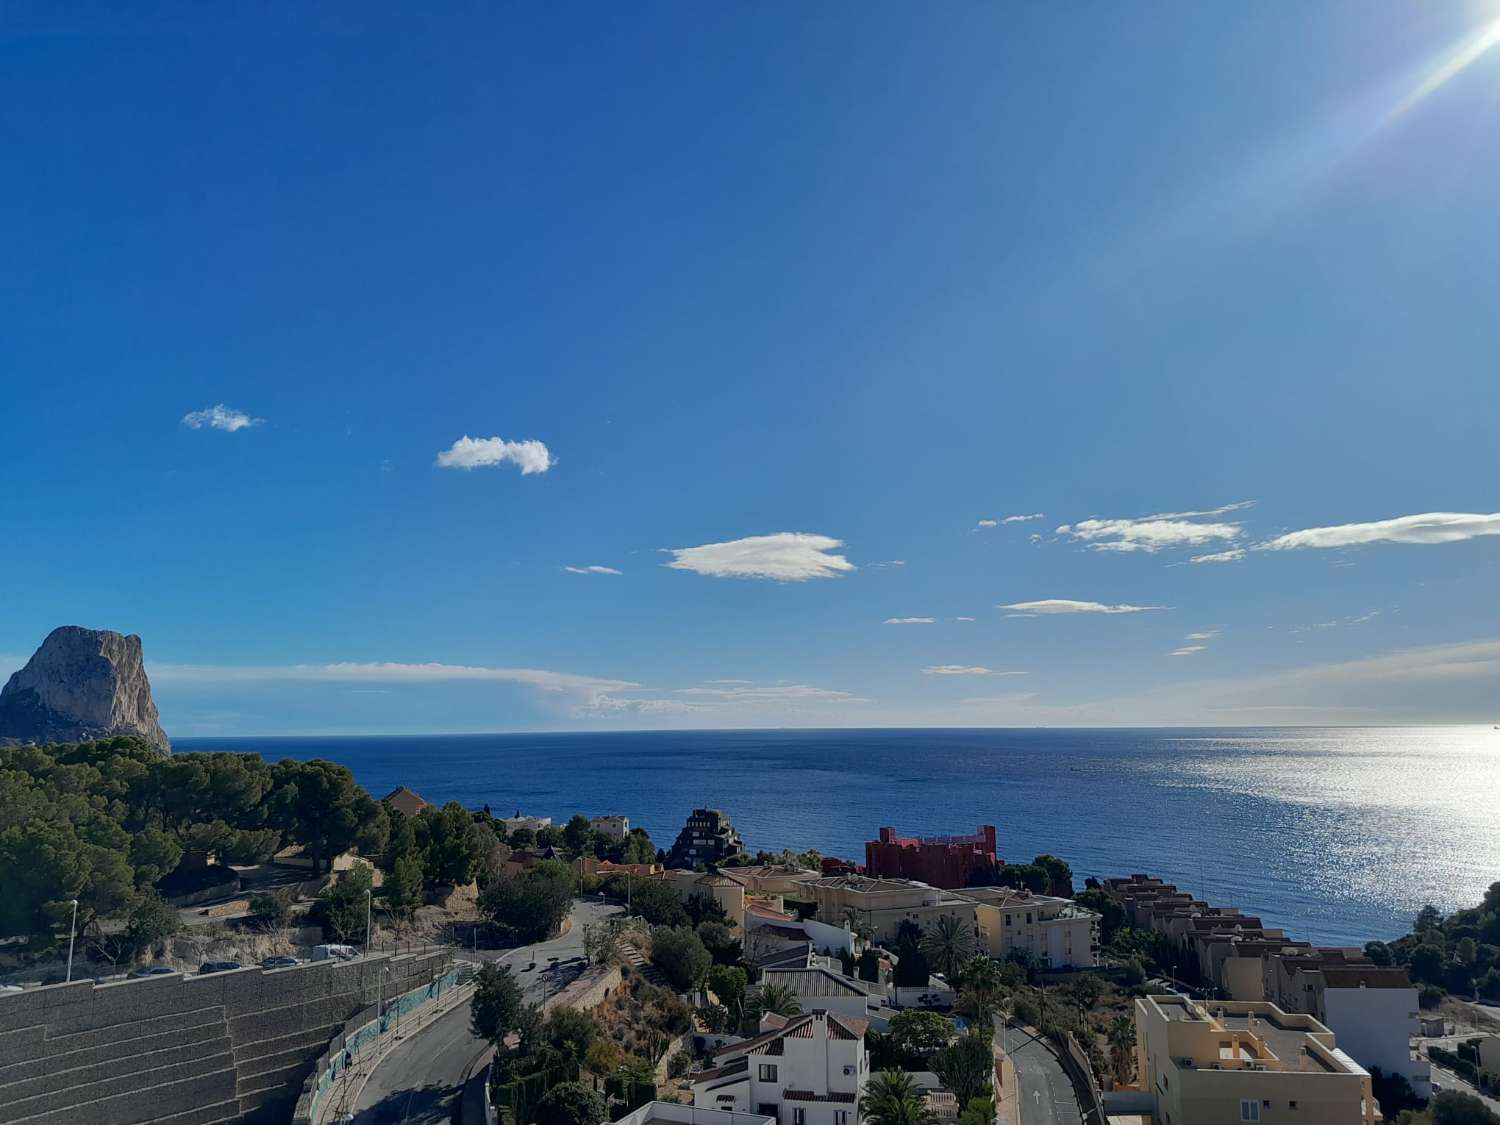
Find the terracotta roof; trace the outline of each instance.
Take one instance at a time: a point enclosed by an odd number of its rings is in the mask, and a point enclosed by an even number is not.
[[[387,803],[404,815],[409,816],[415,815],[425,808],[430,807],[428,802],[415,792],[403,785],[397,787],[383,798],[383,802]]]
[[[789,1037],[802,1038],[815,1038],[815,1026],[821,1022],[825,1024],[828,1038],[840,1040],[858,1040],[864,1037],[869,1025],[866,1019],[838,1015],[820,1010],[790,1018],[782,1027],[774,1028],[742,1042],[728,1045],[719,1052],[719,1058],[731,1058],[741,1055],[784,1055],[784,1040]]]

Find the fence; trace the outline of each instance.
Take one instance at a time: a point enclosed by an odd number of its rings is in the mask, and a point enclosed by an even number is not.
[[[1047,1034],[1048,1043],[1058,1058],[1074,1089],[1085,1125],[1106,1125],[1107,1119],[1104,1109],[1102,1097],[1086,1054],[1071,1033],[1052,1031]]]
[[[427,984],[376,1005],[369,1005],[346,1021],[344,1030],[334,1036],[328,1047],[315,1063],[313,1073],[306,1079],[292,1119],[294,1125],[315,1125],[330,1094],[342,1086],[345,1092],[362,1071],[368,1055],[376,1053],[386,1032],[398,1032],[403,1016],[410,1017],[430,1002],[435,1002],[458,986],[470,969],[467,965],[450,968]]]

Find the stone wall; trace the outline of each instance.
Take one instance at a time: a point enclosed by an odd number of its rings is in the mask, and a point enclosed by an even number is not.
[[[201,976],[152,978],[99,985],[84,981],[0,995],[0,1125],[131,1125],[153,1121],[168,1125],[208,1125],[213,1122],[285,1120],[314,1061],[347,1018],[376,1000],[378,990],[397,995],[429,982],[446,968],[446,951],[397,956],[375,955],[349,963],[321,962],[270,972],[255,968]]]

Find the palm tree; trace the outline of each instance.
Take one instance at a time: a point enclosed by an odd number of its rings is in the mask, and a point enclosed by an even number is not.
[[[969,926],[955,915],[942,915],[937,920],[935,927],[923,937],[920,946],[934,970],[950,976],[957,974],[972,953],[974,946],[973,934]]]
[[[1112,1060],[1117,1081],[1123,1082],[1128,1080],[1132,1067],[1133,1052],[1137,1039],[1136,1027],[1133,1019],[1126,1015],[1120,1015],[1110,1021],[1106,1029],[1106,1037],[1110,1045]]]
[[[873,936],[873,929],[867,918],[863,917],[860,911],[852,907],[847,907],[843,912],[842,919],[845,925],[860,942],[869,942]]]
[[[997,1011],[1005,993],[1004,971],[1000,963],[989,957],[981,955],[970,959],[963,969],[960,990],[960,1000],[967,1012],[971,1014],[984,1026],[990,1026],[993,1014]]]
[[[795,992],[787,985],[773,983],[763,985],[759,988],[751,1005],[751,1013],[757,1021],[766,1014],[775,1014],[790,1018],[801,1013],[800,1003]]]
[[[911,1076],[902,1071],[884,1071],[871,1079],[858,1106],[860,1119],[866,1125],[933,1125],[935,1117],[916,1088]]]

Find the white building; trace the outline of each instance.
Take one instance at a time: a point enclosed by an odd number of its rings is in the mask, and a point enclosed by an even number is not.
[[[498,818],[508,833],[523,829],[535,832],[552,826],[552,818],[523,815],[518,812],[514,817]]]
[[[802,1012],[821,1010],[859,1019],[867,1019],[872,1001],[869,993],[856,982],[836,972],[823,968],[799,968],[785,969],[767,968],[757,987],[762,988],[772,984],[787,988],[797,997]]]
[[[787,1019],[777,1016],[766,1016],[767,1030],[754,1038],[723,1048],[716,1057],[716,1067],[694,1078],[694,1107],[757,1114],[774,1119],[778,1125],[859,1125],[858,1105],[869,1079],[865,1020],[824,1011],[815,1011]]]
[[[687,1106],[672,1102],[651,1101],[639,1107],[617,1121],[614,1125],[775,1125],[774,1119],[759,1115]]]
[[[590,827],[598,834],[617,840],[623,840],[629,834],[630,828],[629,818],[622,815],[605,815],[590,817]]]

